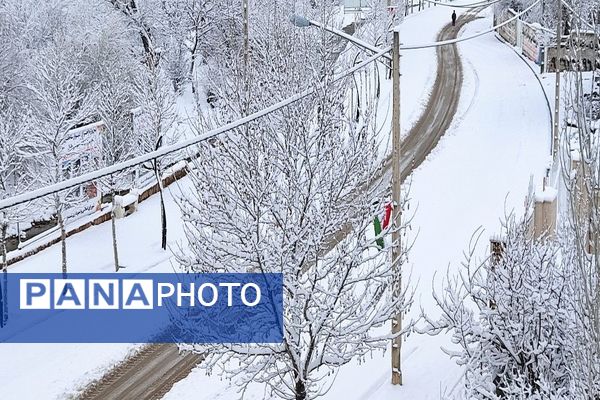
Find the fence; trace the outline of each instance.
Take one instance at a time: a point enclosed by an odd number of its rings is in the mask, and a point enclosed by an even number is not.
[[[544,65],[542,56],[543,50],[542,42],[546,33],[539,24],[529,24],[517,17],[517,19],[497,29],[498,34],[507,42],[513,46],[519,48],[522,54],[530,60],[538,64]],[[508,9],[498,12],[498,6],[494,12],[494,25],[500,24],[516,16],[517,12],[511,9]]]
[[[519,18],[497,29],[497,33],[507,42],[518,49],[525,57],[539,65],[541,73],[555,72],[557,68],[555,35],[551,30],[547,29],[536,23],[531,24]],[[600,67],[600,39],[595,32],[580,31],[575,35],[563,35],[561,42],[561,57],[560,64],[562,70],[576,70],[589,71]],[[517,12],[511,9],[500,10],[498,6],[494,10],[494,26],[515,16]],[[569,49],[573,49],[577,54],[576,58]]]

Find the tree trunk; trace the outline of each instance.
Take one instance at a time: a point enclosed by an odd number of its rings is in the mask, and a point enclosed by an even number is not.
[[[167,250],[167,226],[166,213],[163,194],[162,185],[161,186],[160,191],[161,209],[161,213],[162,235],[162,243],[161,245],[163,250]]]
[[[64,222],[61,210],[58,210],[57,213],[58,223],[60,228],[61,236],[61,242],[62,264],[62,272],[65,277],[67,273],[67,265],[66,242],[66,231]]]
[[[3,283],[0,286],[0,327],[4,326],[8,318],[8,298],[7,257],[6,241],[7,229],[7,224],[3,223],[1,227],[1,242],[2,264]]]
[[[119,270],[118,247],[117,248],[116,226],[116,219],[114,209],[115,211],[114,192],[113,194],[113,207],[111,213],[111,221],[112,233],[113,251],[115,270],[117,273]]]
[[[295,399],[298,400],[305,400],[306,398],[306,387],[304,381],[300,380],[296,380],[295,391]]]
[[[192,88],[192,91],[195,96],[197,96],[196,80],[194,76],[195,66],[197,53],[198,39],[198,33],[196,29],[195,35],[194,44],[190,50],[191,61],[190,66],[188,72],[188,76],[190,80]]]
[[[167,224],[165,204],[164,202],[163,183],[159,173],[158,168],[155,163],[155,175],[159,186],[159,190],[161,209],[161,246],[163,250],[167,250]]]
[[[145,61],[150,68],[155,68],[158,64],[158,60],[152,44],[152,37],[150,28],[138,13],[138,8],[135,0],[130,0],[128,4],[124,4],[119,0],[110,0],[114,7],[128,17],[134,24],[138,24],[139,29],[139,33],[144,51],[145,55]]]

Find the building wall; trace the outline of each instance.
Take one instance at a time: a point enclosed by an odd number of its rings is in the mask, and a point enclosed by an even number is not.
[[[544,46],[542,42],[543,32],[541,27],[536,24],[529,24],[517,19],[497,29],[497,33],[507,42],[513,46],[518,47],[523,55],[535,63],[542,65],[543,72],[556,72],[556,44]],[[567,36],[563,38],[561,53],[561,68],[570,70],[577,69],[588,71],[595,68],[600,68],[599,38],[592,32],[581,32],[577,38]],[[511,9],[500,11],[497,7],[494,11],[494,24],[497,25],[517,15],[515,11]],[[577,49],[577,54],[571,53],[573,48]],[[578,64],[575,59],[583,59]]]

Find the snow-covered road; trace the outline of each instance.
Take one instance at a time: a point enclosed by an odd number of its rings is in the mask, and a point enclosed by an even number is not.
[[[417,286],[417,304],[411,312],[416,316],[421,305],[428,312],[435,313],[429,288],[435,273],[443,274],[448,266],[456,272],[474,229],[482,225],[486,230],[485,238],[498,231],[500,219],[506,210],[515,207],[520,211],[531,173],[541,179],[548,154],[548,116],[542,93],[531,72],[512,51],[490,34],[460,45],[464,70],[463,91],[458,111],[451,128],[422,166],[415,171],[412,184],[413,233],[419,232],[409,260],[413,270],[413,284]],[[1,344],[0,380],[4,385],[1,397],[6,399],[61,398],[75,388],[100,375],[107,366],[122,358],[135,345],[13,345]],[[461,371],[439,348],[450,344],[447,336],[433,338],[412,334],[403,348],[405,386],[393,387],[389,384],[390,370],[389,354],[377,354],[360,365],[349,365],[341,369],[335,385],[327,395],[327,399],[389,399],[395,396],[413,399],[438,399],[459,382]],[[170,267],[169,254],[160,251],[158,229],[158,198],[142,203],[138,213],[119,222],[121,257],[129,272],[142,271],[167,271]],[[92,228],[68,240],[69,261],[73,271],[111,271],[110,224]],[[428,92],[434,78],[435,65],[422,65],[424,58],[407,55],[403,60],[403,123],[414,119],[424,102],[418,98],[424,92]],[[206,398],[233,398],[236,393],[217,377],[205,377],[200,369],[172,389],[165,399]],[[406,20],[417,30],[413,37],[424,36],[419,42],[430,40],[428,31],[437,32],[447,19],[448,8],[436,7]],[[60,247],[53,247],[15,266],[18,272],[58,271]],[[174,240],[183,237],[178,208],[169,196],[170,237]],[[464,34],[471,34],[489,27],[492,19],[488,17],[469,24]],[[484,254],[486,243],[481,243],[480,254]],[[407,33],[402,40],[407,43],[411,36]],[[29,384],[33,377],[37,385]],[[411,83],[410,73],[416,75]]]
[[[412,223],[414,243],[409,259],[416,291],[416,303],[409,318],[418,316],[421,308],[432,315],[437,314],[431,293],[432,284],[438,288],[447,270],[453,273],[457,271],[474,232],[480,227],[485,229],[477,253],[483,257],[487,251],[487,239],[499,231],[501,218],[509,211],[521,213],[531,174],[537,182],[543,176],[549,153],[548,113],[541,88],[530,70],[516,54],[492,34],[459,45],[463,62],[464,78],[460,104],[451,127],[430,156],[413,174],[411,192],[413,219]],[[437,399],[460,390],[462,371],[440,348],[452,348],[449,336],[430,337],[412,333],[403,346],[404,386],[396,387],[390,385],[391,372],[389,354],[374,354],[372,358],[342,368],[325,399],[372,400],[386,400],[397,398],[416,400]],[[185,399],[192,395],[200,399],[235,397],[235,388],[205,375],[199,368],[172,389],[165,399]],[[489,28],[492,22],[490,9],[481,14],[486,17],[469,24],[461,35],[470,35]],[[411,81],[406,71],[416,71],[419,66],[407,57],[402,62],[408,65],[402,78]],[[435,20],[444,12],[438,9],[418,18]],[[262,398],[262,391],[247,394],[248,398]],[[422,93],[423,87],[414,87],[415,93]]]
[[[541,181],[549,155],[548,109],[540,87],[531,71],[515,53],[491,33],[479,38],[461,43],[459,47],[463,61],[464,79],[460,105],[452,126],[426,161],[413,175],[411,191],[413,219],[413,235],[416,241],[411,251],[410,260],[416,292],[416,303],[410,314],[415,318],[422,308],[431,315],[438,315],[431,293],[432,281],[438,289],[447,269],[452,273],[457,271],[474,232],[480,227],[485,229],[478,247],[478,254],[485,256],[488,238],[499,231],[501,218],[512,210],[521,214],[531,173],[537,184]],[[429,337],[412,333],[403,346],[403,365],[404,387],[390,386],[391,375],[389,353],[376,355],[365,363],[342,368],[335,385],[326,398],[388,400],[393,398],[414,399],[438,399],[460,387],[461,370],[440,348],[453,348],[448,336]],[[486,18],[470,23],[463,32],[463,37],[491,27],[491,9],[484,13]],[[355,382],[362,382],[358,388]]]

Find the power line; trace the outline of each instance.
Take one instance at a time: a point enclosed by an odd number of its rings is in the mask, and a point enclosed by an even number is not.
[[[534,6],[538,4],[541,0],[537,0],[527,8],[504,22],[492,27],[485,31],[483,31],[473,35],[461,38],[453,39],[449,40],[417,45],[401,45],[399,50],[407,50],[422,49],[447,45],[453,44],[473,39],[494,31],[499,28],[510,23],[515,20],[519,18],[524,14],[531,10]]]
[[[202,142],[255,120],[289,105],[314,93],[314,86],[304,91],[289,97],[262,110],[196,137],[172,145],[166,146],[138,157],[73,178],[38,189],[5,199],[0,201],[0,210],[30,201],[80,185],[124,170],[184,149]],[[418,45],[408,45],[400,46],[399,50],[406,50],[421,49],[448,45],[473,39],[491,32],[513,21],[530,10],[542,0],[537,0],[527,8],[506,21],[487,30],[467,37]],[[353,73],[381,57],[387,56],[392,47],[381,49],[365,43],[365,48],[373,52],[379,50],[374,55],[353,67],[335,76],[332,81],[337,81]]]
[[[193,138],[167,146],[123,162],[72,178],[6,199],[0,200],[0,210],[4,209],[72,188],[80,185],[127,169],[184,149],[212,138],[262,117],[289,105],[314,93],[316,89],[314,86],[300,93],[289,97],[264,109]],[[353,73],[369,64],[390,51],[392,47],[387,47],[353,67],[334,76],[331,82],[335,82]]]
[[[502,0],[487,1],[489,0],[466,4],[453,4],[445,2],[441,2],[432,0],[423,0],[430,3],[448,7],[457,8],[476,8],[482,6],[486,6],[494,4],[499,2]]]

